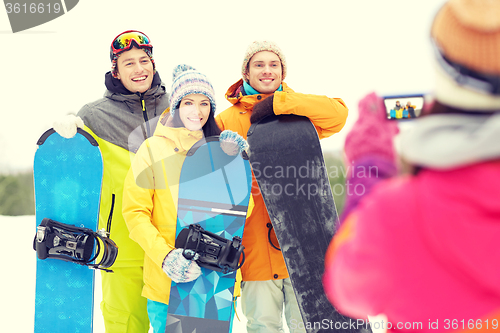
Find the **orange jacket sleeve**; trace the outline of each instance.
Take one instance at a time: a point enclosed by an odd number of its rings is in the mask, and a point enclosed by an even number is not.
[[[326,96],[299,93],[293,92],[282,91],[275,92],[273,108],[276,115],[280,115],[291,114],[308,117],[316,128],[320,139],[328,137],[338,132],[344,127],[348,114],[348,109],[342,99],[338,98],[330,98]]]

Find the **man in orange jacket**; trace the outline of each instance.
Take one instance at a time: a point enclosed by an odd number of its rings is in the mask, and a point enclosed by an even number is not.
[[[348,110],[341,98],[331,98],[324,96],[296,93],[283,82],[287,71],[287,65],[283,53],[275,43],[267,41],[257,41],[248,46],[242,66],[242,78],[227,90],[226,99],[234,105],[217,115],[216,120],[221,130],[229,129],[237,132],[246,139],[251,124],[270,114],[280,115],[293,114],[308,117],[314,125],[320,138],[328,137],[342,129],[346,121]],[[272,229],[269,242],[268,237],[269,230],[272,226],[264,203],[254,177],[252,189],[252,194],[243,237],[246,259],[242,269],[242,309],[248,320],[247,331],[252,333],[267,332],[282,332],[282,315],[284,305],[286,319],[290,332],[305,332],[297,302],[281,251],[276,249],[278,242]]]

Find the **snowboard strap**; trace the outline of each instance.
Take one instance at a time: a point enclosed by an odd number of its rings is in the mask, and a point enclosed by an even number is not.
[[[192,224],[187,228],[183,228],[178,235],[175,243],[175,247],[184,249],[183,254],[185,258],[191,260],[195,254],[199,254],[199,259],[196,260],[199,266],[203,267],[226,274],[234,271],[240,268],[243,264],[245,260],[244,249],[241,238],[236,236],[231,240],[205,230],[198,224]]]
[[[271,246],[275,249],[279,251],[281,251],[281,249],[273,244],[273,243],[271,239],[271,232],[273,228],[273,227],[271,223],[267,223],[267,226],[269,230],[268,231],[268,240]]]
[[[80,227],[59,222],[45,217],[37,228],[37,232],[34,239],[33,247],[36,252],[39,259],[43,260],[48,258],[72,262],[95,269],[100,269],[109,272],[113,271],[106,269],[112,266],[116,259],[118,252],[118,248],[114,242],[108,238],[105,230],[100,230],[96,232],[88,228]],[[91,263],[102,253],[102,257],[99,263]],[[95,244],[97,249],[94,252]]]

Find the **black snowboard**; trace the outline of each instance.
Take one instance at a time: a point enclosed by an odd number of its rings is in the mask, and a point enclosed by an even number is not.
[[[317,132],[308,118],[294,115],[269,116],[252,125],[248,132],[249,153],[250,161],[287,266],[288,272],[297,298],[303,321],[303,325],[307,332],[371,332],[366,319],[359,320],[340,315],[327,299],[322,284],[325,253],[338,226],[337,214]]]

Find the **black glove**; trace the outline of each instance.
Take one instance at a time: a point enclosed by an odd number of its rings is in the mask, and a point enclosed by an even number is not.
[[[273,105],[274,95],[271,95],[271,96],[258,103],[254,105],[252,113],[250,120],[252,124],[257,122],[266,117],[272,115],[274,115]]]

